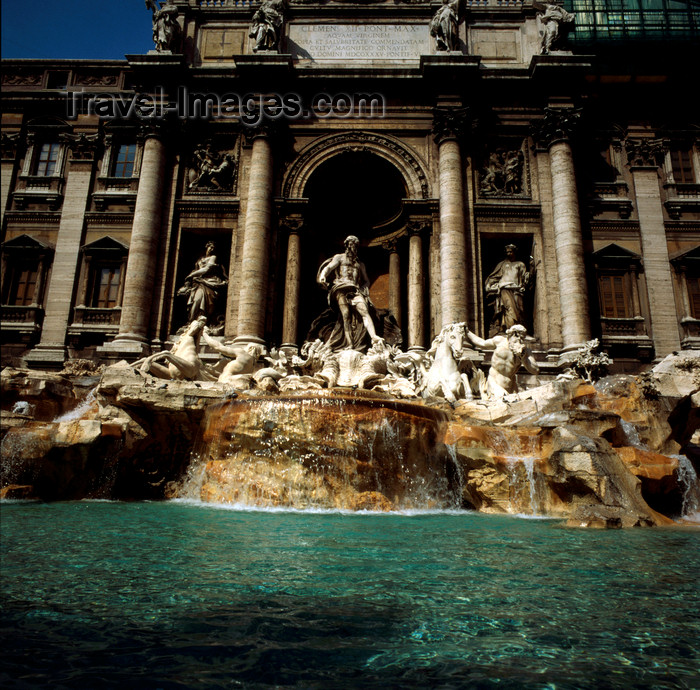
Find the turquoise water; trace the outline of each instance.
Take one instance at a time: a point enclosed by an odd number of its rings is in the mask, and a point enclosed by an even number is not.
[[[322,688],[700,688],[700,530],[668,529],[593,531],[566,529],[559,522],[463,513],[402,515],[247,512],[186,503],[5,503],[0,508],[2,535],[2,611],[0,679],[3,688]]]

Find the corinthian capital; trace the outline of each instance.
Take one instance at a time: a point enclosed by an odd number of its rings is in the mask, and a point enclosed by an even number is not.
[[[656,168],[662,163],[665,150],[665,143],[662,139],[640,138],[627,137],[624,143],[627,156],[628,165],[632,167],[649,167]]]
[[[571,137],[578,126],[581,114],[581,108],[556,108],[546,107],[544,113],[544,119],[535,125],[533,134],[537,142],[543,147],[548,148],[558,141],[568,141]]]
[[[477,121],[473,113],[469,107],[435,107],[433,111],[433,126],[432,131],[435,142],[439,144],[447,140],[461,140],[467,138],[477,126]]]

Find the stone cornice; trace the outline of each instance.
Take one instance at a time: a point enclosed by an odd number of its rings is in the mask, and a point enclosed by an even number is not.
[[[103,225],[107,224],[112,225],[131,225],[133,222],[133,213],[117,212],[93,212],[85,213],[85,220],[88,225]]]
[[[497,221],[539,221],[541,217],[541,210],[539,204],[520,204],[497,202],[482,202],[474,204],[474,210],[475,218],[480,221],[496,220]]]
[[[176,209],[182,216],[194,213],[211,212],[219,214],[223,214],[238,213],[240,203],[238,198],[218,199],[188,198],[176,201]]]
[[[30,211],[6,211],[5,216],[7,223],[25,223],[54,224],[58,225],[60,223],[61,213],[56,211],[40,211],[32,210]]]

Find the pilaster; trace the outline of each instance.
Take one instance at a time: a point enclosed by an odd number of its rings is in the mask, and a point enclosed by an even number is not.
[[[71,156],[69,160],[63,205],[58,231],[50,281],[47,288],[46,308],[40,342],[25,358],[28,365],[61,369],[67,355],[65,341],[71,313],[76,275],[84,227],[84,218],[88,205],[98,140],[98,134],[61,134],[61,139],[70,150]]]
[[[664,146],[662,140],[640,137],[628,137],[625,141],[628,163],[634,181],[634,191],[639,221],[644,267],[650,309],[651,333],[657,360],[681,348],[672,277],[664,222],[661,192],[659,182],[659,167],[663,162]]]

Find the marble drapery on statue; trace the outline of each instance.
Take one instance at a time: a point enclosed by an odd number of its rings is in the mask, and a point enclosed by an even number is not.
[[[178,291],[178,295],[187,297],[188,321],[193,321],[201,316],[205,317],[208,324],[213,324],[215,320],[219,298],[224,292],[228,283],[228,278],[224,267],[218,263],[215,253],[215,246],[213,242],[207,242],[205,251],[205,255],[197,260],[194,270],[186,276],[184,285]]]
[[[493,307],[494,313],[489,329],[490,336],[506,332],[508,328],[517,324],[524,325],[527,317],[524,304],[524,296],[531,286],[534,279],[534,263],[531,257],[529,270],[523,262],[516,259],[516,249],[515,245],[510,244],[505,247],[506,258],[498,264],[485,281],[485,290],[489,304]]]
[[[401,341],[400,329],[394,316],[387,310],[376,309],[369,297],[369,281],[364,264],[359,261],[357,254],[359,239],[351,235],[345,239],[345,252],[335,255],[323,263],[318,271],[317,282],[328,291],[329,309],[325,310],[312,324],[306,340],[311,341],[318,339],[327,344],[335,351],[346,349],[353,349],[364,353],[373,342],[383,338],[390,345],[399,345]]]
[[[436,52],[460,52],[460,45],[458,28],[464,17],[464,0],[443,0],[441,7],[434,14],[429,25],[430,35],[436,40]]]
[[[153,31],[153,40],[157,51],[162,52],[169,51],[174,53],[178,52],[179,48],[181,31],[180,26],[177,20],[179,13],[178,9],[168,0],[159,4],[158,0],[146,0],[146,7],[152,11]]]
[[[278,51],[287,7],[287,0],[262,0],[260,7],[255,11],[249,31],[249,36],[255,40],[254,51]]]
[[[560,4],[553,2],[534,2],[533,5],[539,11],[537,16],[542,26],[541,54],[545,55],[549,54],[551,50],[560,50],[566,34],[575,20],[575,15],[566,11]]]

